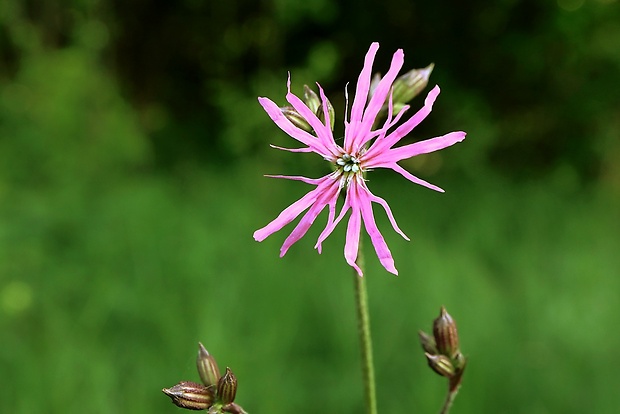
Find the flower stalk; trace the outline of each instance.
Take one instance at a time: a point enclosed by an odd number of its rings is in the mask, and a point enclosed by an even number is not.
[[[366,278],[359,276],[356,270],[353,273],[358,325],[358,329],[361,351],[362,374],[363,380],[366,410],[367,414],[377,414],[377,406],[375,378],[370,325],[368,301],[366,285]],[[360,242],[356,263],[359,268],[363,270],[365,266],[361,239]]]

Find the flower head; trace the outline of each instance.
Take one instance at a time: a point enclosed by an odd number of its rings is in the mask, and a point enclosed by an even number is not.
[[[294,152],[314,152],[333,164],[335,171],[318,179],[295,176],[270,176],[300,181],[316,187],[284,210],[271,222],[254,233],[255,240],[261,241],[284,227],[306,211],[297,225],[283,243],[280,256],[284,255],[293,244],[303,237],[319,214],[327,207],[328,211],[327,224],[314,247],[320,252],[322,243],[350,210],[344,253],[346,262],[362,276],[362,272],[356,263],[362,223],[370,238],[380,262],[387,271],[398,275],[392,255],[374,219],[372,204],[376,203],[383,207],[395,231],[408,241],[409,239],[398,226],[386,201],[370,192],[364,177],[366,172],[378,168],[391,169],[413,182],[440,192],[443,190],[413,175],[396,163],[414,156],[439,150],[461,141],[465,138],[465,132],[452,132],[442,136],[394,148],[394,146],[429,114],[440,89],[436,85],[429,93],[422,108],[410,118],[396,126],[409,108],[406,104],[395,114],[391,95],[393,85],[404,61],[404,52],[399,49],[393,56],[389,70],[376,86],[370,96],[372,66],[379,44],[373,42],[366,55],[363,69],[359,76],[349,119],[344,121],[345,130],[342,145],[337,144],[333,136],[330,104],[321,87],[317,83],[321,102],[320,117],[299,98],[290,91],[290,75],[287,84],[288,91],[286,98],[291,107],[306,121],[314,133],[301,128],[290,121],[273,101],[263,96],[257,99],[277,126],[305,147],[295,149],[277,148]],[[387,117],[381,126],[375,125],[380,111],[386,102],[388,107]],[[345,202],[336,216],[336,206],[339,194],[345,191]]]

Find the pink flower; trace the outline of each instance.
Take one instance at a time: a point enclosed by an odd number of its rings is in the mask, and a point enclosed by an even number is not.
[[[280,253],[281,258],[294,243],[303,237],[319,214],[327,207],[328,213],[327,224],[314,247],[321,253],[321,243],[327,238],[350,209],[351,213],[348,222],[344,252],[346,262],[362,276],[362,271],[356,264],[362,222],[371,240],[379,260],[386,270],[398,275],[391,252],[375,222],[372,206],[373,201],[383,207],[395,231],[408,241],[409,239],[397,225],[391,210],[386,201],[371,193],[364,178],[364,174],[372,169],[385,168],[391,169],[413,182],[443,193],[440,188],[416,177],[401,167],[397,162],[417,155],[440,150],[465,139],[466,132],[452,132],[442,136],[394,148],[396,144],[424,119],[431,112],[432,106],[440,91],[436,85],[427,96],[423,107],[409,119],[396,126],[408,108],[407,105],[394,116],[390,90],[404,62],[404,52],[399,49],[393,56],[390,68],[377,86],[369,100],[372,66],[379,44],[373,43],[366,55],[363,69],[359,76],[349,121],[344,122],[345,130],[343,146],[338,145],[334,139],[330,124],[327,99],[322,89],[318,84],[324,114],[323,123],[300,98],[290,92],[290,76],[287,84],[288,92],[285,99],[307,122],[313,129],[316,136],[299,128],[286,118],[279,107],[270,99],[263,97],[257,99],[271,118],[282,130],[305,146],[295,149],[276,148],[296,152],[314,152],[333,164],[335,171],[325,176],[315,179],[298,176],[270,176],[300,181],[316,187],[284,210],[269,224],[253,233],[256,241],[262,241],[288,224],[306,211],[297,225],[283,243]],[[381,108],[389,97],[388,116],[383,125],[373,130],[373,125]],[[342,190],[346,191],[345,201],[336,217],[336,206],[338,197]]]

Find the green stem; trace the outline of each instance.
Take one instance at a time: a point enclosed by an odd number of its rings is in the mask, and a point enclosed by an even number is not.
[[[456,376],[450,379],[449,383],[448,392],[445,399],[444,404],[439,414],[448,414],[453,403],[459,390],[461,384],[461,380],[463,372],[462,369]]]
[[[448,414],[454,400],[458,392],[458,388],[454,390],[449,390],[446,396],[446,398],[443,406],[440,412],[440,414]]]
[[[361,349],[362,369],[367,414],[377,414],[377,407],[375,383],[371,336],[367,294],[365,277],[360,277],[354,270],[354,278],[358,325],[358,332],[360,340]],[[364,257],[360,238],[360,244],[358,250],[358,257],[356,262],[360,269],[364,270]]]

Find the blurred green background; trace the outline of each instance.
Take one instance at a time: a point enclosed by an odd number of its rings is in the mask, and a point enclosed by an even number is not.
[[[409,244],[393,233],[383,213],[377,216],[401,273],[397,278],[384,271],[366,242],[380,412],[438,412],[447,384],[428,369],[416,337],[419,329],[428,330],[442,304],[455,316],[469,365],[452,413],[617,413],[620,406],[620,333],[620,144],[620,5],[617,0],[385,1],[271,0],[183,1],[2,0],[0,8],[0,411],[10,413],[180,413],[159,390],[182,380],[198,380],[194,364],[198,340],[240,379],[237,400],[249,413],[358,413],[363,411],[351,270],[343,260],[344,227],[340,225],[319,256],[312,248],[322,226],[318,225],[281,260],[277,256],[286,231],[257,244],[251,235],[309,189],[306,185],[263,178],[266,173],[324,175],[328,167],[316,156],[275,152],[267,144],[293,145],[258,106],[256,96],[267,96],[284,105],[286,73],[291,70],[294,92],[319,80],[341,116],[344,110],[344,84],[354,84],[371,41],[382,43],[374,70],[385,72],[397,47],[406,50],[405,70],[436,63],[431,82],[443,88],[431,116],[407,140],[414,141],[462,129],[469,133],[464,144],[403,163],[410,171],[446,189],[444,195],[413,185],[396,174],[373,172],[369,187],[391,204],[399,224],[412,239]]]

